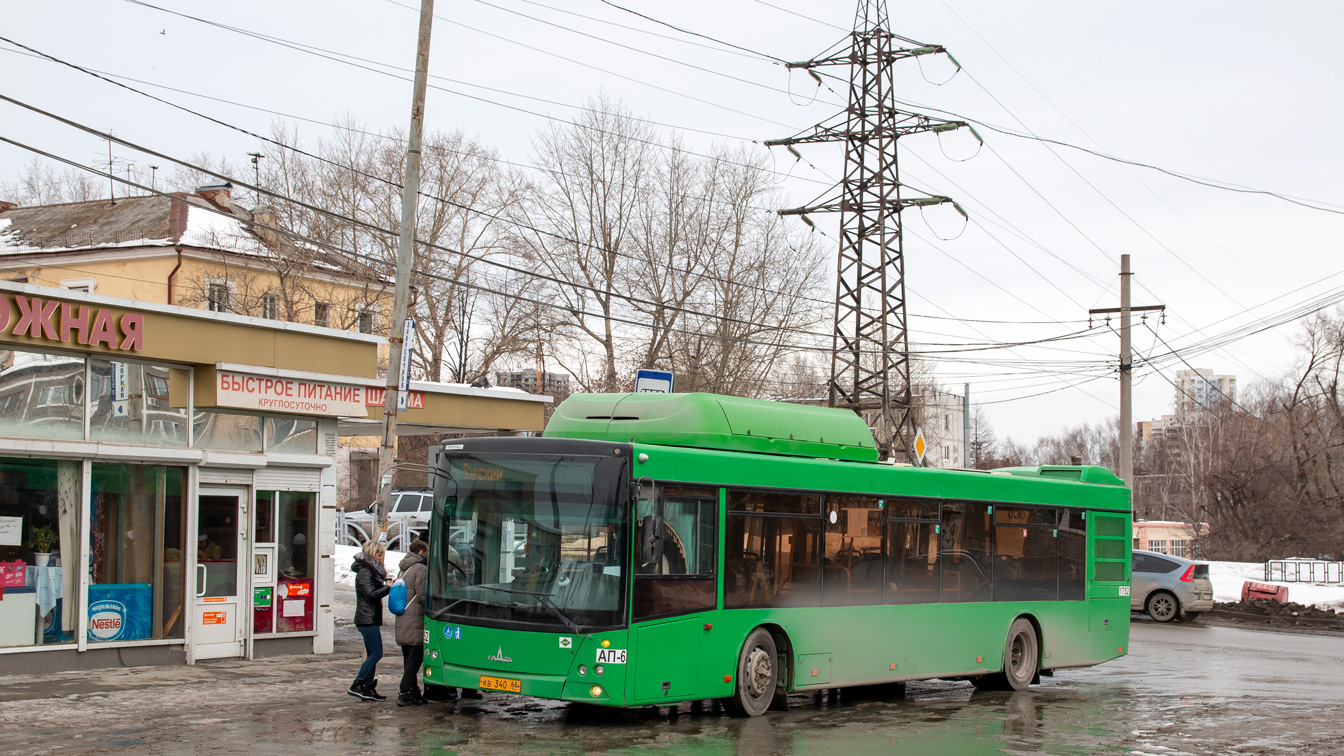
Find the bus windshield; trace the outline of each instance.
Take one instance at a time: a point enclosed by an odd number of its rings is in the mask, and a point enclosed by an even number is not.
[[[430,579],[425,604],[428,617],[438,620],[557,629],[573,633],[621,625],[623,614],[623,573],[629,558],[624,535],[629,507],[618,506],[625,467],[622,459],[601,456],[462,453],[445,458],[440,472],[448,476],[435,503],[431,534]]]

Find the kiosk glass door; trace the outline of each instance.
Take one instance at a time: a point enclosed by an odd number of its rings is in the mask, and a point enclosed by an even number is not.
[[[197,502],[197,540],[196,593],[193,602],[195,625],[193,636],[193,658],[200,659],[241,656],[243,652],[244,626],[246,618],[241,615],[245,604],[239,599],[246,580],[239,555],[244,553],[245,491],[241,489],[212,489],[201,487]]]

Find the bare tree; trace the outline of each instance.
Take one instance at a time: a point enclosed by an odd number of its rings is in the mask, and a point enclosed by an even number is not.
[[[585,349],[558,352],[564,365],[586,390],[613,391],[621,387],[618,344],[622,305],[632,280],[630,251],[653,168],[653,129],[604,97],[593,102],[571,125],[546,128],[534,138],[535,162],[543,167],[543,177],[531,186],[527,202],[518,208],[518,236],[521,247],[537,271],[548,279],[545,296],[555,303],[560,335],[576,335],[597,348],[594,365]]]
[[[997,441],[995,432],[987,413],[981,405],[973,405],[970,420],[970,437],[968,441],[971,459],[967,460],[967,467],[974,469],[991,469],[997,465]]]
[[[72,167],[60,169],[35,156],[25,164],[23,171],[14,181],[0,183],[0,200],[5,200],[28,206],[87,201],[107,197],[110,186],[106,179],[101,179],[88,172]],[[131,177],[138,180],[138,174],[132,169]],[[130,190],[122,190],[118,195],[125,196]]]

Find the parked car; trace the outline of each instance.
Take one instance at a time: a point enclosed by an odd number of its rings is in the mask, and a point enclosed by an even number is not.
[[[1156,622],[1169,622],[1174,619],[1193,620],[1201,613],[1213,609],[1213,589],[1207,564],[1154,552],[1134,550],[1132,554],[1131,610],[1145,612]]]
[[[427,487],[394,488],[391,494],[389,510],[389,530],[393,536],[398,535],[401,523],[405,522],[415,537],[422,537],[427,529],[431,515],[433,503],[433,490]],[[375,501],[362,510],[353,511],[345,513],[344,518],[349,535],[353,539],[361,542],[371,533],[376,505]],[[362,533],[355,531],[362,528]]]

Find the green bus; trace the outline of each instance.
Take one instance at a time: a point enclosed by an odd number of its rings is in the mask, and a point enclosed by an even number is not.
[[[1126,653],[1129,625],[1130,494],[1119,479],[1101,467],[1069,466],[977,471],[927,469],[880,462],[871,430],[851,411],[705,394],[598,394],[572,396],[558,406],[542,437],[461,438],[438,446],[426,610],[425,683],[483,689],[597,705],[634,707],[721,698],[733,713],[753,716],[786,704],[790,692],[937,678],[967,679],[982,687],[1021,689],[1058,669],[1095,665]]]

